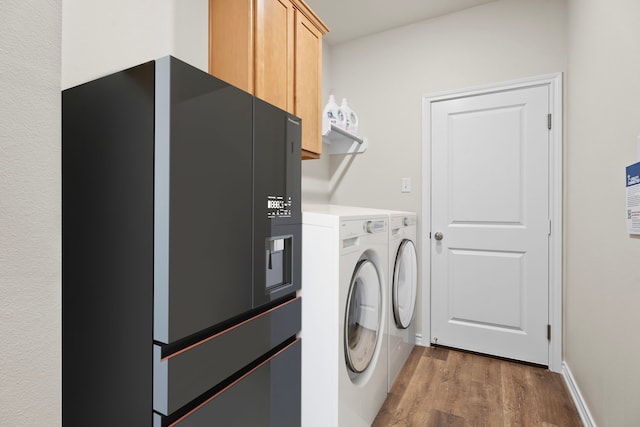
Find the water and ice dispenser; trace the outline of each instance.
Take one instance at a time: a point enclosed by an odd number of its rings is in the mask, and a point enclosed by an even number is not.
[[[254,106],[255,139],[254,144],[254,249],[253,292],[254,306],[276,299],[300,289],[301,275],[300,267],[301,259],[301,204],[300,200],[301,184],[300,180],[301,158],[301,120],[256,98]]]

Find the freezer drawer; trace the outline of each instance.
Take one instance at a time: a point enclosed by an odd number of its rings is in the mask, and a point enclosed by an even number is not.
[[[154,413],[154,427],[208,427],[214,425],[229,427],[244,427],[249,426],[262,427],[299,427],[301,422],[300,409],[301,341],[299,338],[248,372],[190,411],[173,418]]]
[[[154,344],[154,410],[163,415],[169,415],[210,390],[220,383],[291,337],[295,337],[301,326],[301,298],[296,298],[204,340],[172,355],[162,358],[162,347]]]

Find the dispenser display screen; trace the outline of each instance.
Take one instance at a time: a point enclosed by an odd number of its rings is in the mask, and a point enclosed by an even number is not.
[[[269,195],[267,198],[267,216],[269,219],[278,218],[286,218],[291,217],[292,207],[292,198],[290,197],[285,198],[284,196],[276,196]]]

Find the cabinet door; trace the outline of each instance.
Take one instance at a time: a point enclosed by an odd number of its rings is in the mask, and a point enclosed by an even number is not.
[[[294,64],[293,60],[294,38],[294,8],[289,0],[256,0],[255,25],[255,90],[254,95],[284,110],[293,111],[293,92]]]
[[[295,47],[295,103],[294,114],[302,119],[302,142],[303,158],[318,158],[322,149],[320,118],[321,118],[321,87],[322,33],[302,13],[297,11],[295,33],[296,40]]]
[[[253,93],[254,87],[254,55],[253,12],[253,0],[209,0],[209,72],[215,76],[249,93]]]

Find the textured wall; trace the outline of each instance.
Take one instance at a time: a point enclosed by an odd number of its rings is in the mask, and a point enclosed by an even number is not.
[[[568,126],[567,165],[565,187],[566,265],[565,358],[596,422],[599,427],[640,426],[640,366],[640,343],[637,330],[640,323],[640,238],[628,236],[626,229],[624,167],[639,160],[636,140],[640,132],[640,3],[636,0],[569,0],[569,75],[567,81]]]
[[[3,0],[0,4],[0,320],[0,426],[60,426],[61,348],[60,317],[61,286],[60,127],[61,120],[60,99],[60,63],[61,1],[17,0]]]
[[[170,54],[204,70],[208,68],[208,0],[203,0],[65,0],[63,4],[62,61],[62,88],[65,89],[101,76]]]

